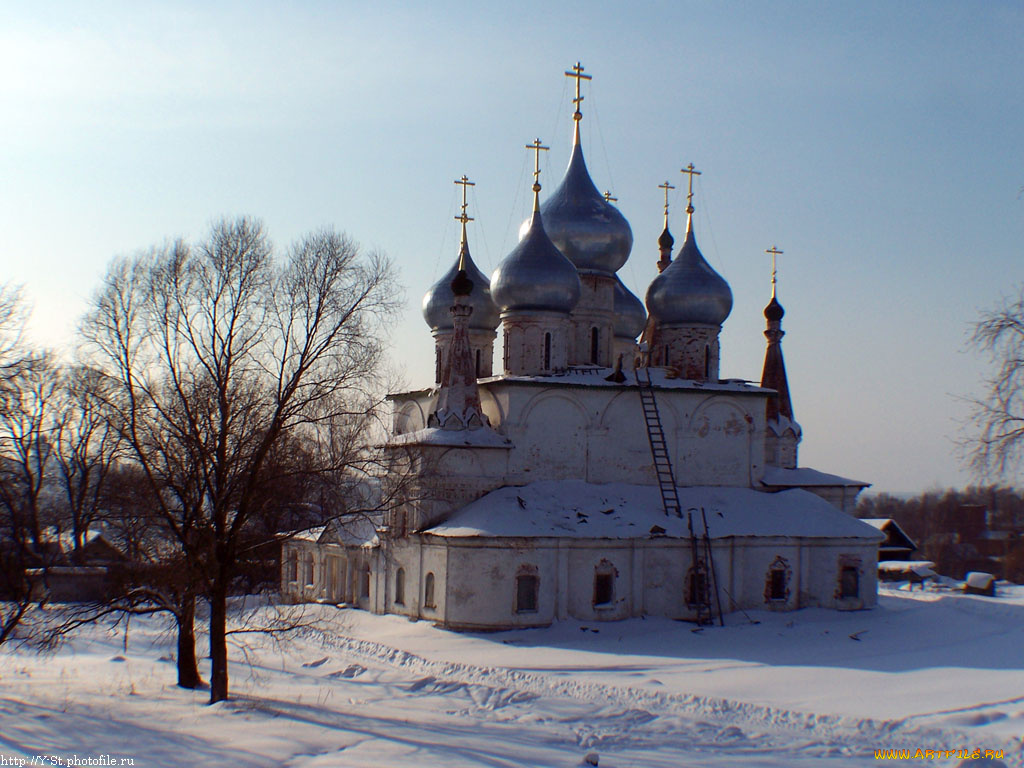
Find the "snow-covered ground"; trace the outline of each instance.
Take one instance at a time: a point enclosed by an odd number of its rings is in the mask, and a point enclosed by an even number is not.
[[[961,759],[934,751],[1003,749],[1006,766],[1024,763],[1024,587],[1009,587],[997,598],[883,589],[876,610],[846,613],[817,610],[726,616],[726,626],[696,630],[689,624],[655,619],[591,625],[568,622],[546,629],[479,635],[452,634],[425,623],[320,605],[311,609],[320,621],[282,641],[251,635],[233,652],[232,701],[207,707],[205,693],[175,688],[174,639],[159,619],[132,620],[126,646],[123,628],[88,627],[55,654],[39,655],[26,649],[0,648],[0,761],[43,755],[66,759],[132,758],[135,766],[441,767],[579,766],[588,753],[596,753],[601,767],[788,766],[909,764],[958,765]],[[877,760],[875,749],[933,750],[929,759]]]

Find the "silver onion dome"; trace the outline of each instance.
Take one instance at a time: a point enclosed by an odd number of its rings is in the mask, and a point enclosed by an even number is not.
[[[581,285],[576,268],[555,246],[546,233],[539,211],[535,210],[528,230],[515,248],[498,266],[492,275],[491,290],[494,301],[501,311],[537,310],[570,313],[580,298]]]
[[[464,251],[466,276],[473,282],[473,289],[465,301],[473,308],[468,327],[473,330],[483,330],[494,331],[500,323],[499,311],[492,298],[489,280],[477,267],[470,256],[468,244],[464,244],[460,252],[460,257],[446,273],[425,293],[422,303],[423,316],[432,330],[449,330],[453,328],[453,320],[450,309],[454,302],[452,283],[459,271],[459,264]]]
[[[733,300],[731,290],[725,280],[707,263],[697,247],[692,226],[688,226],[685,241],[678,255],[665,270],[654,279],[648,289],[646,296],[647,310],[663,325],[721,325],[731,312]]]
[[[641,301],[624,284],[616,275],[614,291],[614,317],[613,326],[615,338],[627,338],[635,340],[644,330],[647,319],[647,314]]]
[[[624,265],[629,255],[633,241],[631,229],[624,216],[599,193],[588,173],[580,144],[576,141],[564,179],[541,207],[546,230],[551,240],[579,270],[612,274]]]

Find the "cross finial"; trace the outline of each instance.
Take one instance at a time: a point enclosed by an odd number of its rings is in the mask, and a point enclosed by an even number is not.
[[[606,202],[617,202],[618,198],[614,197],[610,191],[606,191],[603,196]]]
[[[574,142],[579,143],[579,123],[582,118],[581,108],[581,104],[584,98],[581,94],[581,80],[591,80],[593,76],[584,74],[584,68],[578,60],[570,71],[565,71],[565,76],[575,78],[575,97],[573,101],[575,108],[573,116],[574,124]]]
[[[776,294],[776,277],[777,273],[776,266],[776,256],[783,254],[783,251],[778,249],[774,244],[771,248],[766,250],[765,253],[772,255],[772,275],[771,279],[772,287],[772,298],[775,298]]]
[[[664,191],[664,227],[667,231],[668,225],[669,199],[669,191],[677,188],[670,184],[667,179],[663,184],[657,186]]]
[[[539,164],[539,157],[540,151],[546,151],[551,148],[543,146],[540,139],[536,138],[532,143],[525,146],[525,148],[534,150],[535,156],[535,169],[533,173],[534,177],[533,189],[534,195],[534,211],[539,211],[539,194],[541,187],[539,180],[540,169]]]
[[[687,207],[687,213],[691,215],[694,211],[692,204],[693,192],[693,184],[694,176],[701,175],[701,172],[696,170],[692,162],[688,166],[679,172],[689,174],[688,184]]]
[[[459,179],[453,182],[462,187],[462,197],[461,212],[459,216],[453,217],[457,220],[461,222],[461,237],[460,252],[459,269],[463,270],[467,242],[466,223],[475,220],[467,215],[467,192],[469,186],[475,186],[475,183],[470,181],[465,174]]]

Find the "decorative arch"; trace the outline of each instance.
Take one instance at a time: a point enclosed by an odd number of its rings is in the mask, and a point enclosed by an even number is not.
[[[751,434],[754,430],[754,419],[752,415],[738,404],[735,399],[726,396],[714,395],[704,400],[692,413],[687,426],[690,432],[700,433],[711,411],[715,410],[731,412],[732,418],[726,421],[724,431],[730,434]]]
[[[397,435],[417,431],[425,427],[426,421],[426,417],[420,404],[414,400],[410,400],[404,404],[396,414],[394,424],[394,433]]]
[[[593,426],[587,410],[581,401],[574,394],[551,389],[544,389],[527,401],[520,414],[519,419],[519,424],[525,424],[529,422],[532,411],[550,400],[560,400],[572,406],[580,418],[580,425],[584,428],[589,428]]]

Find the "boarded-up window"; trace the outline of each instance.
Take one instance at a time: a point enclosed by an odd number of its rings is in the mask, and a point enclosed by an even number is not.
[[[840,580],[840,598],[855,598],[859,597],[859,573],[857,568],[852,566],[845,566],[841,569]]]
[[[405,572],[403,568],[399,568],[396,574],[395,581],[395,603],[399,605],[404,605],[405,601]]]
[[[424,607],[429,608],[435,608],[435,577],[432,572],[428,572],[425,577],[424,588]]]
[[[516,579],[516,613],[536,612],[538,601],[538,578],[535,574],[527,573],[520,573]]]

